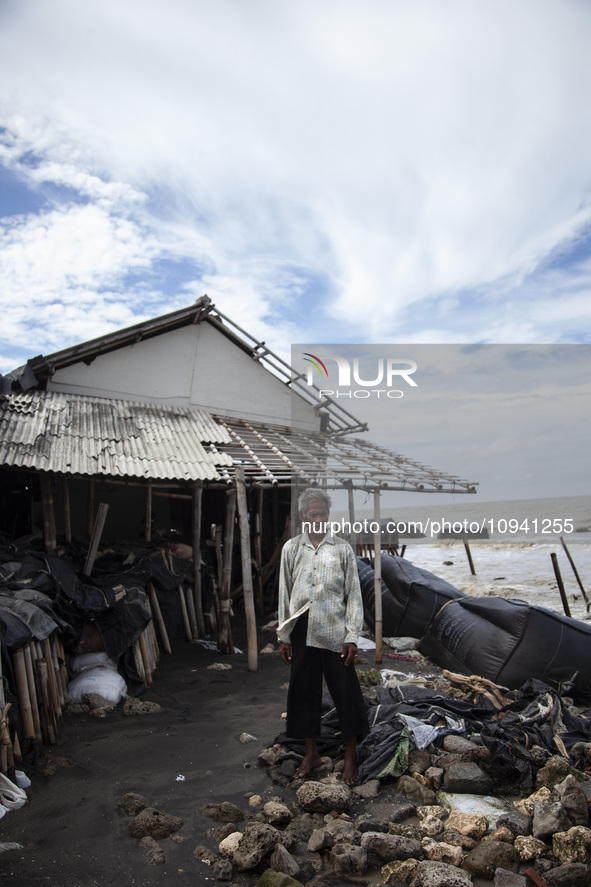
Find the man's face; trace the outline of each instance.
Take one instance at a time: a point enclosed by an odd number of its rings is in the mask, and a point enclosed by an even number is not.
[[[306,512],[302,514],[302,520],[311,526],[310,532],[313,534],[319,534],[324,535],[326,531],[326,523],[329,518],[328,508],[324,502],[318,500],[312,502],[309,506]]]

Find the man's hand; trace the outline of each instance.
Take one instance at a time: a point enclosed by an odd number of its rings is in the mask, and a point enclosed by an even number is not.
[[[357,651],[357,645],[353,643],[344,643],[342,649],[342,653],[340,657],[345,659],[345,663],[346,667],[354,662]]]
[[[280,654],[283,661],[287,666],[291,665],[292,653],[292,649],[291,644],[282,642],[280,644]]]

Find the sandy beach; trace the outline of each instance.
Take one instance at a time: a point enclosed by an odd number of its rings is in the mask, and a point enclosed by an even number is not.
[[[125,717],[121,704],[102,719],[85,712],[64,717],[56,746],[43,746],[24,808],[7,813],[0,823],[1,841],[21,843],[22,848],[0,854],[0,876],[16,887],[89,887],[93,885],[152,884],[213,881],[211,867],[195,858],[194,851],[199,844],[218,849],[211,831],[220,825],[196,812],[207,802],[233,801],[248,815],[247,793],[256,793],[268,798],[283,794],[290,803],[295,797],[272,783],[265,768],[257,766],[257,755],[282,732],[288,672],[276,652],[258,655],[258,672],[249,673],[246,653],[225,656],[177,636],[172,655],[162,654],[152,685],[140,698],[160,704],[160,712]],[[531,603],[542,603],[538,576],[532,566],[534,557],[546,559],[548,553],[535,546],[498,547],[491,543],[473,546],[478,575],[471,577],[461,543],[408,545],[408,554],[417,565],[430,569],[470,594],[491,595],[498,586],[518,587],[524,600],[529,589]],[[183,826],[175,836],[161,841],[167,862],[156,866],[148,864],[146,849],[128,833],[129,820],[117,811],[118,800],[129,791],[143,795],[148,805],[183,819]],[[385,656],[381,666],[409,675],[439,675],[441,670],[426,660],[420,666]],[[499,565],[494,562],[495,551],[506,567],[513,561],[520,583],[497,580]],[[237,613],[233,628],[236,647],[247,648],[242,612]],[[258,650],[275,641],[274,632],[262,629],[265,620],[259,620]],[[361,669],[375,668],[373,651],[360,651]],[[251,874],[235,876],[232,883],[249,887],[257,880]],[[556,589],[543,579],[556,610],[561,611]],[[244,732],[257,738],[245,744],[239,740]],[[210,668],[218,663],[232,668]]]
[[[275,793],[266,771],[256,766],[257,754],[281,732],[287,670],[277,655],[260,655],[258,672],[249,673],[246,654],[223,657],[196,644],[176,640],[172,655],[162,657],[152,686],[141,698],[159,703],[161,712],[125,717],[121,705],[101,719],[89,714],[68,715],[64,720],[56,747],[45,746],[28,792],[29,801],[22,809],[7,813],[0,823],[1,841],[22,843],[23,849],[0,854],[0,870],[7,883],[24,887],[87,887],[91,885],[154,884],[205,881],[211,873],[208,866],[195,860],[192,852],[198,843],[214,845],[205,832],[217,824],[197,813],[197,807],[210,801],[230,800],[246,809],[245,792]],[[143,794],[149,805],[185,820],[177,838],[163,841],[167,862],[162,866],[149,866],[144,848],[128,834],[128,820],[117,812],[117,800],[127,792]],[[244,744],[239,741],[243,731],[256,736],[256,741]],[[227,670],[208,669],[216,661],[232,666]],[[274,636],[263,636],[261,647]]]

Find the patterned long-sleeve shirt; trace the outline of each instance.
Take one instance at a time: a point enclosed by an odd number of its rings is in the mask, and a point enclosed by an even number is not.
[[[315,549],[306,532],[288,541],[282,551],[279,591],[279,625],[277,631],[279,640],[288,643],[297,618],[308,610],[307,645],[340,652],[344,643],[356,643],[363,624],[363,607],[355,555],[349,543],[339,537],[327,533]]]

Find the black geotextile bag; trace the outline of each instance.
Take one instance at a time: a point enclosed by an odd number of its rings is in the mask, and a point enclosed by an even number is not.
[[[463,598],[464,594],[439,577],[403,558],[384,553],[381,556],[382,590],[382,632],[385,637],[407,637],[422,638],[430,623],[442,606],[451,600]],[[368,559],[358,557],[357,561],[366,623],[373,629],[375,621],[374,570]]]
[[[521,601],[498,598],[467,598],[451,601],[441,608],[418,645],[420,652],[441,667],[465,674],[475,674],[511,689],[518,689],[530,678],[536,678],[554,687],[567,683],[573,683],[568,692],[586,698],[591,697],[591,625]]]

